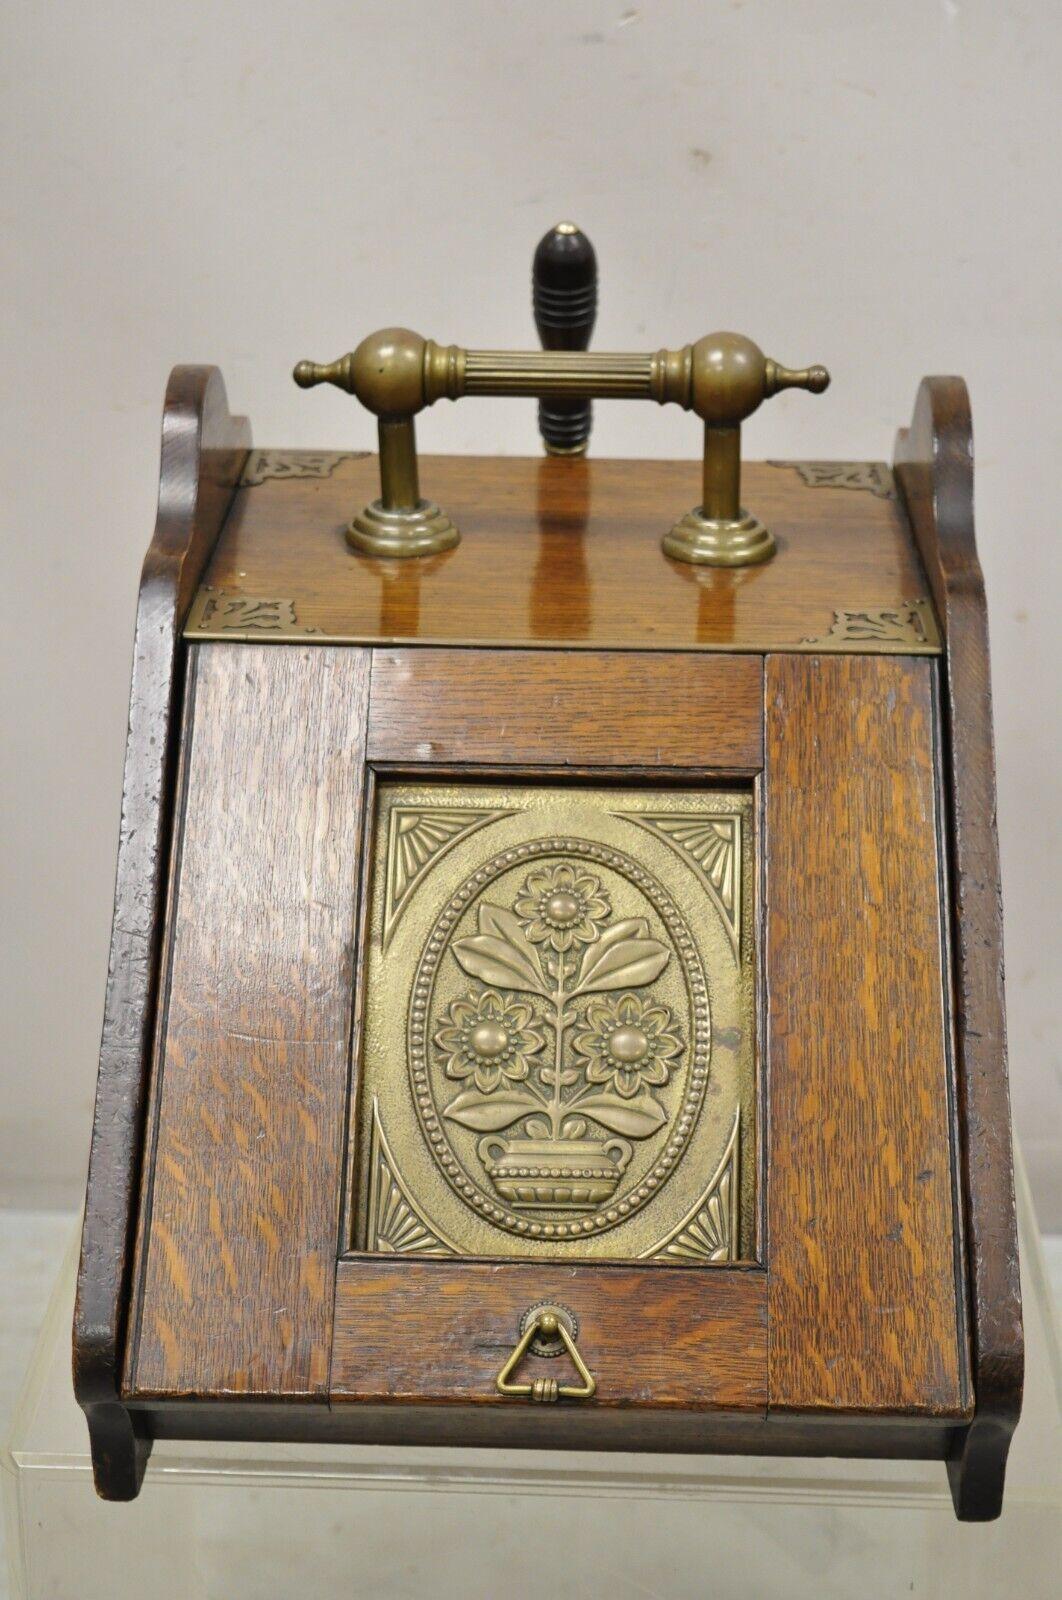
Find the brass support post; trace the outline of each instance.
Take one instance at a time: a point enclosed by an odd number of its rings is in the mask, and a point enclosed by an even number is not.
[[[740,515],[739,501],[740,489],[741,444],[740,425],[719,427],[705,424],[701,511],[706,518],[732,520]]]
[[[378,421],[378,431],[382,508],[388,512],[416,510],[420,502],[419,477],[415,438],[415,427],[412,417],[395,419],[380,417]]]
[[[719,425],[705,422],[702,479],[702,503],[680,519],[662,541],[664,552],[672,558],[696,564],[726,567],[754,565],[771,558],[775,549],[775,542],[769,530],[740,506],[741,424]]]

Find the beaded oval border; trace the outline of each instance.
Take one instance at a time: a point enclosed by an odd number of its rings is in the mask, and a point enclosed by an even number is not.
[[[423,1131],[449,1185],[464,1200],[494,1224],[523,1237],[538,1239],[572,1239],[602,1232],[627,1220],[654,1196],[688,1144],[706,1092],[711,1049],[710,1009],[707,984],[699,951],[680,911],[662,885],[623,852],[582,839],[564,838],[529,842],[497,854],[466,880],[438,917],[423,951],[414,983],[408,1026],[409,1069],[414,1100]],[[646,895],[664,922],[678,955],[689,994],[694,1036],[693,1056],[686,1093],[673,1132],[653,1168],[630,1194],[595,1214],[569,1222],[537,1222],[514,1213],[490,1197],[471,1180],[453,1152],[437,1112],[427,1064],[427,1030],[437,968],[457,922],[469,904],[491,881],[515,865],[548,856],[575,856],[611,868],[627,878]]]

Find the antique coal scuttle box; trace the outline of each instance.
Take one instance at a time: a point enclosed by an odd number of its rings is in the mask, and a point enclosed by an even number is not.
[[[166,392],[158,521],[140,590],[112,948],[74,1338],[74,1368],[102,1496],[135,1496],[153,1438],[238,1438],[945,1459],[960,1518],[995,1517],[1021,1391],[1021,1331],[1006,1071],[985,603],[973,538],[971,420],[961,379],[925,379],[892,463],[741,462],[741,423],[779,389],[824,390],[825,369],[788,370],[734,333],[644,355],[592,351],[597,268],[587,239],[564,224],[539,245],[532,279],[541,350],[468,351],[389,328],[329,365],[299,362],[296,382],[337,384],[378,416],[379,454],[256,450],[213,368],[178,367]],[[437,400],[537,396],[546,455],[533,459],[417,457],[413,416]],[[704,436],[700,461],[588,459],[592,400],[650,399],[696,413]]]

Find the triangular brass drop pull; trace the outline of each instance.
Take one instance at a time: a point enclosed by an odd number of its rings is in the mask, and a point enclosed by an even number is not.
[[[591,1399],[596,1391],[596,1382],[581,1358],[564,1313],[554,1306],[544,1305],[533,1308],[523,1321],[521,1336],[497,1377],[496,1388],[503,1395],[526,1398],[536,1403],[550,1403],[562,1398]],[[569,1356],[581,1381],[578,1385],[560,1383],[556,1378],[538,1377],[533,1382],[514,1383],[510,1380],[536,1338],[559,1342]]]

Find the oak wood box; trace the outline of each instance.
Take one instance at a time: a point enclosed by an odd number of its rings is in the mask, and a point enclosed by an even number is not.
[[[464,533],[458,549],[422,562],[356,558],[342,541],[352,504],[372,493],[371,457],[254,450],[214,368],[177,368],[166,396],[159,515],[140,590],[111,960],[74,1337],[74,1369],[101,1495],[134,1497],[154,1437],[216,1437],[944,1458],[961,1518],[996,1516],[1020,1400],[1022,1352],[1004,1037],[999,891],[985,605],[973,539],[970,419],[960,380],[926,379],[893,463],[753,463],[745,492],[779,541],[774,560],[739,573],[695,568],[663,557],[656,537],[668,507],[694,501],[697,466],[678,462],[427,458],[421,470]],[[496,1377],[531,1306],[566,1307],[595,1394],[538,1406],[497,1392]],[[529,1353],[520,1375],[572,1377],[566,1362]]]

